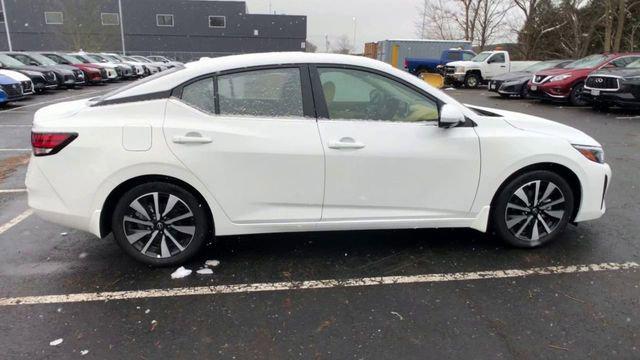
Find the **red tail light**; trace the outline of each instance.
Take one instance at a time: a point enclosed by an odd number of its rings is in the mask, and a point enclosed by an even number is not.
[[[43,133],[31,132],[31,140],[34,156],[43,156],[56,154],[74,140],[79,135],[76,133]]]

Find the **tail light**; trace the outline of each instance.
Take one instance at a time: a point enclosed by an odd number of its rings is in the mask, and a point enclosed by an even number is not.
[[[34,156],[44,156],[56,154],[79,136],[77,133],[45,133],[31,132],[31,140]]]

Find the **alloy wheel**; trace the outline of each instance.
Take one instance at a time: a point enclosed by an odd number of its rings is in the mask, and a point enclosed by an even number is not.
[[[564,194],[558,186],[550,181],[536,180],[527,183],[516,190],[511,196],[507,204],[505,214],[505,221],[508,229],[513,235],[519,239],[535,244],[539,243],[540,239],[553,233],[560,224],[566,212],[566,202]]]
[[[138,197],[129,204],[122,221],[125,237],[134,248],[145,256],[156,258],[170,258],[184,251],[193,240],[196,229],[195,216],[185,201],[172,194],[163,192],[151,192]]]

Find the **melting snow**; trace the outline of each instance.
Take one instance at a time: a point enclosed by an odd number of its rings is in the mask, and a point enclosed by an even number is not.
[[[89,353],[89,350],[82,350],[81,349],[80,354],[83,356]]]
[[[54,340],[50,342],[50,346],[56,346],[60,345],[63,341],[63,339],[61,338]]]
[[[220,261],[216,260],[208,260],[205,262],[205,266],[210,267],[217,267],[220,263]]]
[[[189,276],[192,272],[192,270],[184,268],[185,267],[181,267],[171,274],[171,278],[173,279],[177,279],[182,278]]]
[[[201,269],[197,270],[197,273],[203,275],[209,275],[213,274],[213,270],[209,268],[203,268],[205,269]]]

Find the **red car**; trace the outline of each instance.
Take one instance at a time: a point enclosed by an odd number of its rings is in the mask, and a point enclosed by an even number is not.
[[[42,55],[54,61],[59,64],[63,64],[73,66],[83,71],[86,81],[91,84],[99,84],[105,82],[107,79],[106,72],[102,66],[98,65],[90,64],[86,64],[72,57],[65,54],[57,53],[39,53]]]
[[[594,54],[575,61],[559,69],[554,68],[540,71],[534,74],[532,79],[529,83],[529,96],[533,98],[560,101],[567,101],[576,106],[582,106],[587,105],[588,101],[582,94],[585,80],[591,72],[604,68],[615,68],[624,67],[628,64],[636,60],[640,59],[640,53],[621,53],[619,54]]]

